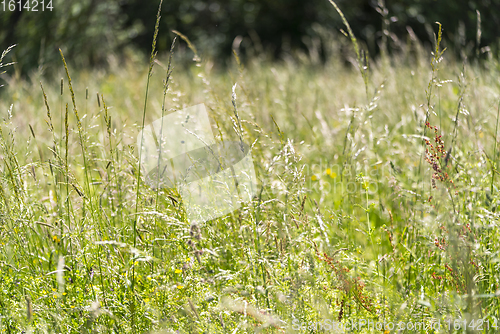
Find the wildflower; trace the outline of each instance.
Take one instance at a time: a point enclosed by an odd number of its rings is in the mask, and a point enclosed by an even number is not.
[[[179,290],[184,288],[184,286],[182,285],[177,285],[177,287]]]
[[[447,166],[450,151],[446,152],[442,138],[442,135],[438,135],[438,130],[436,126],[432,127],[427,121],[426,125],[429,129],[433,129],[435,133],[435,137],[434,139],[436,146],[432,145],[429,140],[425,139],[426,148],[426,152],[425,159],[431,166],[434,171],[431,181],[433,188],[437,188],[436,183],[436,179],[442,182],[447,182],[452,185],[454,185],[448,174],[442,170],[439,161],[444,157],[444,165]]]
[[[438,275],[437,276],[435,272],[433,272],[431,276],[433,277],[431,278],[438,280],[442,280],[442,276]]]
[[[319,178],[315,175],[312,175],[311,180],[313,181],[315,181]]]
[[[332,173],[331,168],[327,168],[326,170],[326,174],[329,175]]]
[[[182,269],[175,269],[175,273],[177,274],[182,273]]]

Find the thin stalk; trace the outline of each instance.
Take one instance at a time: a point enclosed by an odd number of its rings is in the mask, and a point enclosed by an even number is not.
[[[490,193],[493,194],[493,186],[497,163],[497,142],[498,130],[500,114],[500,101],[499,101],[497,114],[497,118],[495,134],[494,139],[494,151],[492,165],[492,175],[490,187]]]
[[[161,15],[161,11],[163,0],[160,0],[160,2],[157,13],[154,33],[148,71],[145,96],[142,119],[142,129],[144,129],[146,115],[150,78],[151,78],[154,65],[154,61],[156,57],[156,43],[159,30],[159,26]],[[141,138],[139,150],[139,156],[137,176],[136,201],[135,206],[135,213],[133,221],[133,240],[134,248],[136,248],[137,240],[137,232],[138,206],[140,190],[141,165],[142,155],[142,145],[144,138],[144,130],[141,133]],[[132,314],[131,321],[132,329],[135,333],[135,299],[133,298],[131,306],[132,310]],[[132,267],[132,275],[131,292],[133,297],[135,286],[135,264]]]
[[[155,206],[155,211],[158,212],[159,191],[160,173],[160,168],[162,151],[163,135],[163,124],[164,126],[163,118],[165,114],[165,108],[166,95],[169,87],[169,83],[172,72],[172,62],[173,52],[177,38],[176,35],[173,40],[171,45],[169,58],[167,71],[166,72],[166,76],[164,84],[163,96],[162,105],[161,120],[162,118],[159,137],[159,141],[157,171],[156,193]],[[154,255],[154,242],[152,247],[153,257]],[[155,214],[155,227],[157,222],[157,217]],[[154,262],[152,262],[152,273],[153,271]]]

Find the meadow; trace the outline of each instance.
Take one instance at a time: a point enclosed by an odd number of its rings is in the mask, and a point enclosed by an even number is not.
[[[500,62],[492,56],[481,62],[459,59],[444,49],[440,39],[440,26],[436,25],[432,50],[410,35],[399,49],[372,59],[364,56],[356,40],[322,31],[331,40],[324,65],[312,43],[308,53],[295,53],[273,62],[263,53],[257,53],[243,65],[236,50],[232,65],[227,69],[199,56],[195,47],[180,35],[170,55],[151,56],[149,61],[132,55],[124,65],[110,58],[110,68],[72,71],[61,56],[59,81],[34,75],[21,79],[13,65],[2,68],[7,74],[0,101],[0,333],[306,333],[341,332],[339,323],[357,333],[495,333],[500,314],[499,219],[498,131],[500,88]],[[197,225],[187,221],[182,199],[175,189],[151,189],[146,183],[138,162],[137,136],[142,127],[166,114],[200,103],[206,104],[215,137],[220,141],[244,139],[251,147],[259,187],[254,199],[235,212]]]

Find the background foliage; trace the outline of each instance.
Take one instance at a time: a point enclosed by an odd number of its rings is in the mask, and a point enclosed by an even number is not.
[[[281,56],[295,49],[305,50],[316,47],[324,60],[327,43],[320,32],[321,28],[336,31],[344,27],[340,18],[327,0],[278,0],[274,1],[254,0],[217,0],[209,1],[187,0],[170,0],[163,4],[158,51],[167,51],[173,35],[170,31],[175,29],[189,37],[200,50],[202,55],[223,59],[231,55],[231,49],[236,36],[242,37],[241,48],[243,55],[264,49],[274,56]],[[69,60],[81,67],[106,64],[110,52],[123,56],[127,45],[148,54],[150,49],[158,0],[139,1],[135,0],[111,1],[84,0],[75,2],[53,0],[54,11],[50,12],[0,12],[0,44],[4,49],[11,44],[19,44],[14,52],[20,72],[26,73],[41,66],[50,71],[58,60],[58,48],[62,47]],[[384,6],[383,1],[351,0],[338,0],[338,4],[353,28],[355,35],[365,42],[372,56],[379,52],[379,45],[386,40],[389,46],[400,47],[408,36],[409,26],[420,40],[432,42],[431,26],[436,21],[443,23],[445,44],[453,48],[457,54],[475,56],[481,47],[489,46],[497,50],[500,21],[500,0],[445,1],[427,0],[387,0]],[[477,9],[481,15],[481,43],[477,44]]]

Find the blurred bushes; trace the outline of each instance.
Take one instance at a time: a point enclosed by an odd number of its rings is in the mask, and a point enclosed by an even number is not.
[[[272,0],[214,0],[210,1],[188,0],[168,0],[163,4],[160,50],[168,50],[171,36],[170,30],[175,29],[185,34],[208,56],[225,57],[230,56],[233,42],[237,36],[243,37],[242,49],[247,51],[263,48],[276,56],[296,48],[305,49],[312,46],[315,37],[320,40],[319,51],[324,59],[326,46],[322,45],[332,40],[322,40],[319,27],[335,31],[345,28],[338,14],[327,0]],[[476,0],[464,1],[428,0],[336,0],[358,38],[365,42],[370,54],[375,55],[380,51],[380,44],[384,39],[390,50],[397,50],[400,44],[404,44],[410,29],[419,40],[433,42],[433,32],[437,31],[436,20],[443,24],[445,44],[459,55],[474,56],[481,47],[490,46],[498,51],[498,39],[500,35],[500,0]],[[126,0],[121,2],[123,11],[127,17],[126,27],[140,23],[144,29],[131,40],[142,49],[147,51],[150,46],[154,25],[154,17],[157,7],[157,1],[142,1]],[[481,14],[481,44],[476,46],[477,24],[477,9]]]
[[[92,66],[105,64],[109,54],[122,54],[126,46],[135,46],[147,53],[150,49],[158,0],[84,0],[74,1],[53,0],[53,12],[2,12],[0,23],[0,41],[4,49],[11,44],[19,44],[15,49],[16,58],[23,73],[42,66],[49,71],[59,57],[57,49],[61,47],[69,60],[79,66]],[[172,36],[171,30],[176,29],[188,36],[205,56],[223,58],[231,55],[231,49],[236,36],[242,36],[241,51],[266,50],[277,57],[296,48],[311,47],[312,38],[317,37],[318,27],[323,27],[335,31],[344,28],[339,16],[327,0],[246,0],[213,0],[209,1],[189,0],[168,0],[163,3],[161,27],[158,43],[159,52],[168,50]],[[478,49],[488,45],[497,51],[500,32],[500,0],[447,1],[443,0],[386,0],[385,6],[380,0],[337,0],[338,5],[344,12],[356,35],[365,42],[372,55],[378,53],[381,41],[386,40],[390,49],[397,49],[399,40],[407,38],[409,26],[419,39],[429,41],[436,28],[435,21],[443,23],[446,44],[459,54],[475,55]],[[476,46],[477,26],[477,9],[481,13],[481,44]],[[324,59],[324,48],[320,43],[318,47]]]
[[[0,39],[3,49],[12,44],[17,44],[13,51],[16,68],[24,74],[37,69],[51,71],[54,66],[60,68],[61,63],[58,48],[62,49],[66,57],[75,65],[82,67],[104,64],[108,55],[113,52],[119,52],[122,47],[128,43],[133,36],[136,27],[132,25],[123,25],[127,18],[116,0],[82,0],[74,1],[52,0],[53,11],[41,11],[41,6],[38,7],[38,12],[26,11],[2,12],[0,23]]]

